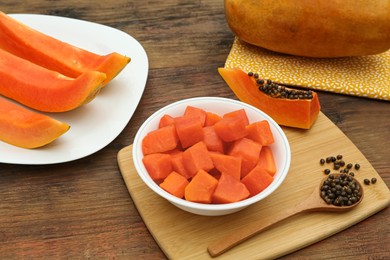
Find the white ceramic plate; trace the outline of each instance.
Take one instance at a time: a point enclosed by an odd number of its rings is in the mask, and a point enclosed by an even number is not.
[[[119,75],[104,88],[92,102],[72,111],[63,113],[46,113],[52,117],[65,122],[72,126],[69,131],[47,146],[35,149],[27,149],[19,148],[0,141],[0,163],[25,164],[51,164],[72,161],[95,153],[113,141],[123,130],[131,118],[143,94],[148,74],[148,59],[145,51],[139,42],[129,35],[116,29],[99,24],[80,20],[54,16],[27,14],[13,14],[11,16],[31,27],[39,30],[58,39],[76,46],[102,55],[115,51],[123,55],[131,57],[131,61]]]

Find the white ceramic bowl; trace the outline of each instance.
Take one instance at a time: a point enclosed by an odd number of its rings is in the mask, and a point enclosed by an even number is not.
[[[252,106],[242,102],[226,98],[212,97],[201,97],[197,98],[192,98],[179,101],[166,106],[157,111],[153,114],[142,124],[135,137],[133,144],[133,159],[135,167],[140,177],[149,188],[162,197],[181,209],[199,215],[213,216],[224,215],[236,212],[260,201],[274,192],[281,184],[284,180],[289,170],[291,159],[291,153],[288,141],[283,131],[273,119],[263,112]],[[158,128],[159,120],[164,114],[168,114],[174,117],[182,115],[185,109],[189,105],[194,106],[220,115],[235,110],[244,108],[250,122],[264,120],[268,120],[275,140],[271,147],[274,155],[277,171],[274,177],[274,181],[264,190],[258,194],[242,201],[226,204],[206,204],[190,202],[176,197],[163,190],[151,178],[142,162],[143,155],[141,146],[142,140],[147,133]]]

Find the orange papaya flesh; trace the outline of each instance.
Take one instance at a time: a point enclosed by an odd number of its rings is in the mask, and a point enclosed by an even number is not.
[[[69,130],[70,126],[63,122],[54,119],[50,117],[36,112],[14,103],[4,98],[0,97],[0,140],[12,145],[24,148],[37,148],[49,144]]]
[[[30,61],[48,69],[58,72],[69,77],[75,78],[89,70],[95,70],[106,74],[106,78],[102,85],[107,85],[114,77],[120,73],[130,61],[130,58],[115,52],[104,55],[99,55],[94,53],[77,47],[47,35],[32,28],[1,12],[0,13],[0,48],[22,58]]]
[[[259,90],[259,88],[254,77],[249,76],[246,72],[240,69],[230,68],[232,69],[224,68],[218,68],[218,71],[227,84],[235,94],[238,99],[260,109],[271,117],[280,125],[304,129],[310,129],[316,120],[320,111],[320,104],[317,93],[311,90],[312,98],[310,99],[293,99],[281,97],[272,97]],[[286,87],[284,89],[292,89]]]
[[[106,78],[105,74],[95,71],[86,71],[75,79],[67,77],[57,72],[49,70],[0,49],[0,94],[36,110],[47,112],[65,112],[76,108],[91,101],[98,93],[102,87],[102,83]]]
[[[271,147],[267,146],[263,146],[261,151],[260,153],[260,157],[258,163],[256,167],[259,167],[266,170],[271,176],[274,176],[277,170],[273,154]]]

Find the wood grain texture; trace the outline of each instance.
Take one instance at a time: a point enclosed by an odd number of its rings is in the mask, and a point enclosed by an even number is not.
[[[108,25],[130,34],[142,44],[148,54],[150,65],[149,77],[143,97],[133,117],[121,134],[102,150],[88,157],[64,164],[41,166],[31,166],[0,164],[0,259],[7,259],[66,259],[98,258],[113,259],[162,259],[166,258],[146,227],[132,201],[117,165],[116,156],[121,149],[131,144],[138,128],[149,115],[158,109],[176,100],[198,96],[216,96],[236,98],[217,73],[217,68],[223,66],[234,38],[226,23],[222,0],[171,0],[143,1],[121,0],[91,1],[69,0],[65,1],[37,0],[17,1],[1,1],[0,10],[7,13],[35,13],[70,17]],[[390,107],[388,102],[320,92],[319,96],[323,113],[335,123],[361,151],[389,187],[390,183],[390,140],[389,136],[390,122]],[[346,230],[281,258],[288,259],[385,259],[389,254],[390,233],[390,210],[387,208]]]
[[[365,219],[386,207],[390,204],[390,191],[379,175],[359,150],[326,116],[321,113],[315,125],[309,131],[305,131],[288,128],[283,128],[290,143],[292,156],[292,160],[289,172],[285,180],[277,190],[265,199],[237,213],[225,216],[213,217],[199,216],[185,212],[175,207],[150,190],[142,181],[137,174],[132,161],[132,146],[121,149],[118,155],[118,161],[120,169],[132,198],[144,221],[162,249],[170,259],[211,259],[207,252],[207,247],[227,235],[237,233],[248,224],[260,220],[269,221],[278,217],[303,201],[317,188],[324,177],[323,170],[327,167],[319,164],[319,158],[323,158],[333,155],[335,150],[344,155],[344,161],[349,162],[359,162],[361,169],[355,172],[355,178],[362,183],[365,178],[377,177],[379,181],[374,185],[364,187],[364,199],[356,208],[348,212],[310,212],[300,214],[280,223],[224,253],[217,259],[273,259],[287,254],[326,238],[351,226]],[[323,135],[332,139],[324,139]]]

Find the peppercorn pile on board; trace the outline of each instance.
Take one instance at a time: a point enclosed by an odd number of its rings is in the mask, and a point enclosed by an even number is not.
[[[387,207],[390,203],[390,191],[377,172],[353,143],[324,114],[320,112],[317,123],[308,131],[291,128],[283,128],[290,142],[292,157],[290,170],[284,182],[275,192],[265,199],[241,211],[230,215],[214,217],[194,215],[179,209],[157,195],[144,184],[135,170],[132,159],[132,146],[125,147],[118,154],[118,164],[130,194],[143,220],[158,244],[169,259],[211,259],[206,248],[213,242],[254,220],[271,218],[291,206],[296,205],[310,195],[313,189],[318,186],[325,175],[323,172],[326,167],[331,168],[331,164],[320,165],[320,159],[341,154],[346,163],[360,164],[360,170],[354,170],[356,179],[362,183],[364,190],[364,200],[354,209],[345,213],[327,212],[319,212],[303,213],[283,222],[221,255],[216,259],[273,259],[292,252],[326,238],[351,226]],[[377,183],[367,186],[363,183],[363,179],[377,178]]]
[[[339,58],[310,58],[286,55],[274,52],[252,45],[246,43],[236,38],[225,63],[225,68],[237,68],[258,73],[261,77],[269,79],[280,84],[309,88],[315,90],[320,90],[350,95],[385,100],[390,101],[390,50],[380,54],[364,56]]]

